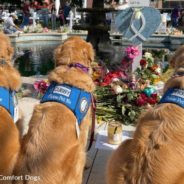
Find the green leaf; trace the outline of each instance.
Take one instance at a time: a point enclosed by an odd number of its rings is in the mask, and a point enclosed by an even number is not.
[[[125,106],[122,106],[122,110],[121,108],[122,112],[122,115],[124,115],[126,110]]]
[[[127,94],[127,96],[129,101],[133,100],[133,97],[131,93]]]
[[[135,111],[131,110],[128,114],[129,118],[130,116],[131,121],[133,121],[136,115]]]
[[[121,103],[123,97],[119,95],[117,97],[117,103]]]

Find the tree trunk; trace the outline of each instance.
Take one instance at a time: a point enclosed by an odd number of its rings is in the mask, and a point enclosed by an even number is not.
[[[106,20],[106,14],[104,10],[104,1],[102,0],[93,0],[93,12],[88,13],[88,18],[91,25],[91,27],[96,27],[96,28],[88,30],[87,41],[91,42],[96,51],[99,52],[99,44],[104,45],[110,42],[108,30],[109,30]]]

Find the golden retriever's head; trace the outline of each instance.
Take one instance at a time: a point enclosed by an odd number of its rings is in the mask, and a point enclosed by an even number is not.
[[[175,72],[174,73],[172,77],[167,81],[164,87],[164,92],[165,92],[170,88],[179,88],[184,89],[184,74],[183,76],[184,70],[184,45],[180,47],[179,47],[171,58],[170,60],[170,64],[172,68],[173,67]]]
[[[176,69],[182,67],[184,68],[184,45],[180,47],[179,47],[171,58],[170,61],[170,65],[174,68]]]
[[[54,56],[56,64],[56,68],[52,71],[50,73],[48,78],[50,82],[54,81],[58,83],[64,83],[72,85],[82,89],[88,92],[90,92],[94,91],[95,87],[95,85],[90,75],[92,70],[91,68],[91,64],[94,60],[94,51],[92,45],[88,43],[81,38],[76,36],[68,38],[68,39],[61,45],[56,48],[54,52]],[[80,67],[78,68],[73,65],[78,64],[85,66],[84,67],[84,69],[88,68],[87,72],[81,69]]]
[[[19,72],[12,66],[11,61],[13,54],[14,50],[11,45],[9,38],[4,34],[0,32],[0,41],[1,39],[0,48],[0,86],[2,86],[9,89],[14,90],[18,90],[21,84],[21,78]]]
[[[68,65],[72,64],[79,63],[87,67],[90,67],[91,63],[94,59],[94,51],[92,45],[89,43],[88,43],[81,38],[76,36],[68,38],[62,45],[61,45],[55,49],[54,56],[56,64],[56,66],[63,65]]]

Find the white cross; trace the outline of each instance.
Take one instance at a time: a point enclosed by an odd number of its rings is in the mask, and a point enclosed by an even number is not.
[[[72,11],[69,12],[69,17],[67,17],[67,20],[69,20],[69,30],[71,33],[73,25],[73,20],[75,20],[74,15]]]
[[[33,27],[36,27],[36,20],[38,19],[37,14],[38,13],[34,12],[32,13],[32,17],[30,17],[33,21]]]

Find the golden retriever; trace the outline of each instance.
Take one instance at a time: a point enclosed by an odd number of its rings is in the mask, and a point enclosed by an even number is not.
[[[108,184],[184,184],[184,111],[183,107],[174,103],[169,103],[169,101],[165,101],[164,103],[159,103],[156,107],[151,109],[140,117],[133,138],[122,143],[114,153],[113,153],[108,162],[106,176]],[[174,67],[175,71],[174,75],[166,82],[164,89],[164,93],[172,88],[179,88],[180,93],[176,93],[178,95],[184,96],[184,45],[178,49],[171,59],[170,63]]]
[[[10,107],[6,104],[13,102],[12,95],[12,91],[17,91],[19,88],[21,84],[21,78],[19,72],[12,66],[11,61],[13,54],[13,48],[12,48],[8,37],[2,33],[0,33],[0,38],[1,42],[0,47],[0,175],[10,175],[12,172],[16,161],[20,146],[19,139],[19,135],[18,130],[14,123],[13,116],[13,112]],[[13,103],[11,107],[14,107]]]
[[[85,150],[87,139],[88,131],[91,121],[90,106],[87,112],[79,127],[80,131],[79,137],[77,136],[76,123],[76,117],[72,111],[64,104],[52,101],[48,101],[40,104],[35,107],[32,117],[30,121],[28,133],[24,137],[21,145],[21,149],[18,160],[14,170],[14,175],[20,179],[14,178],[13,183],[18,184],[31,183],[46,184],[80,184],[82,181],[83,171],[86,159]],[[91,44],[78,37],[72,37],[67,40],[55,50],[54,55],[56,63],[56,68],[48,76],[50,83],[67,84],[81,89],[90,94],[96,88],[90,75],[90,71],[91,63],[94,59],[94,52]],[[85,69],[89,69],[88,73]],[[60,90],[56,91],[60,93]],[[56,88],[54,90],[55,93]]]

